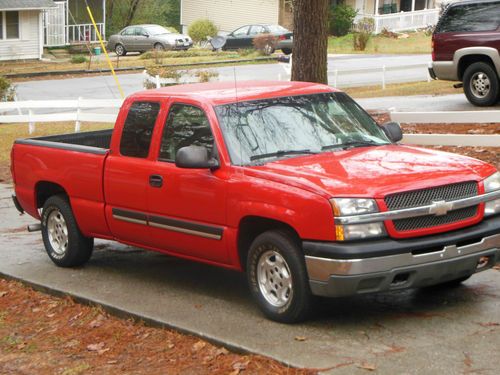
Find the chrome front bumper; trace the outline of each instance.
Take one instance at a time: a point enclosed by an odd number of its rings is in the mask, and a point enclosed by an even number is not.
[[[360,259],[333,259],[306,255],[306,265],[309,276],[311,289],[314,295],[335,297],[366,293],[426,286],[433,285],[461,278],[490,268],[500,261],[500,233],[482,238],[476,242],[460,246],[452,245],[445,246],[440,250],[422,253],[409,251],[405,253]]]

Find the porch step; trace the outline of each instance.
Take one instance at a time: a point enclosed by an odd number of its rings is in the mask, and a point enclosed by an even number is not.
[[[52,49],[48,51],[51,54],[55,57],[58,58],[69,58],[70,56],[70,55],[67,49]]]

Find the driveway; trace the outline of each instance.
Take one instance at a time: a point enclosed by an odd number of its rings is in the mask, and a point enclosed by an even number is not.
[[[27,223],[35,221],[26,216],[19,216],[10,202],[11,187],[0,184],[0,237],[2,241],[0,256],[0,274],[21,279],[50,291],[67,294],[105,306],[115,311],[139,317],[207,338],[232,348],[267,355],[294,366],[323,369],[328,374],[366,374],[368,369],[375,369],[382,374],[410,373],[415,374],[451,374],[475,372],[495,375],[500,367],[500,274],[496,269],[483,272],[456,289],[416,290],[322,301],[318,306],[316,316],[307,323],[292,326],[274,323],[263,318],[250,297],[245,282],[245,277],[241,274],[105,241],[97,241],[94,256],[85,268],[65,269],[55,267],[45,254],[39,233],[28,233],[22,230]]]

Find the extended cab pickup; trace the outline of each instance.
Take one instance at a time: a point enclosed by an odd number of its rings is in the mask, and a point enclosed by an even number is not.
[[[16,206],[41,221],[42,237],[49,257],[59,266],[78,266],[90,259],[94,238],[107,239],[240,271],[246,271],[251,293],[266,316],[278,321],[293,322],[306,318],[314,295],[334,297],[439,284],[457,284],[477,272],[491,268],[500,258],[500,175],[493,166],[471,158],[423,148],[400,145],[401,129],[393,122],[379,127],[366,112],[345,94],[324,85],[294,82],[241,82],[235,91],[234,83],[213,83],[178,86],[136,93],[125,100],[113,130],[16,140],[11,154]]]

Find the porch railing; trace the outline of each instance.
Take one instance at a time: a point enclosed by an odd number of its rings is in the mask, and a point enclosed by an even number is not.
[[[93,24],[78,24],[76,25],[66,25],[67,35],[67,39],[69,43],[97,42],[98,38],[95,30]],[[101,35],[104,36],[104,23],[97,23],[97,27]]]
[[[410,12],[402,12],[382,15],[364,14],[358,14],[354,21],[355,24],[364,17],[373,18],[375,25],[374,24],[376,34],[380,33],[384,28],[390,31],[400,31],[417,29],[435,25],[437,24],[439,17],[439,9],[428,9],[426,10],[421,10]]]

